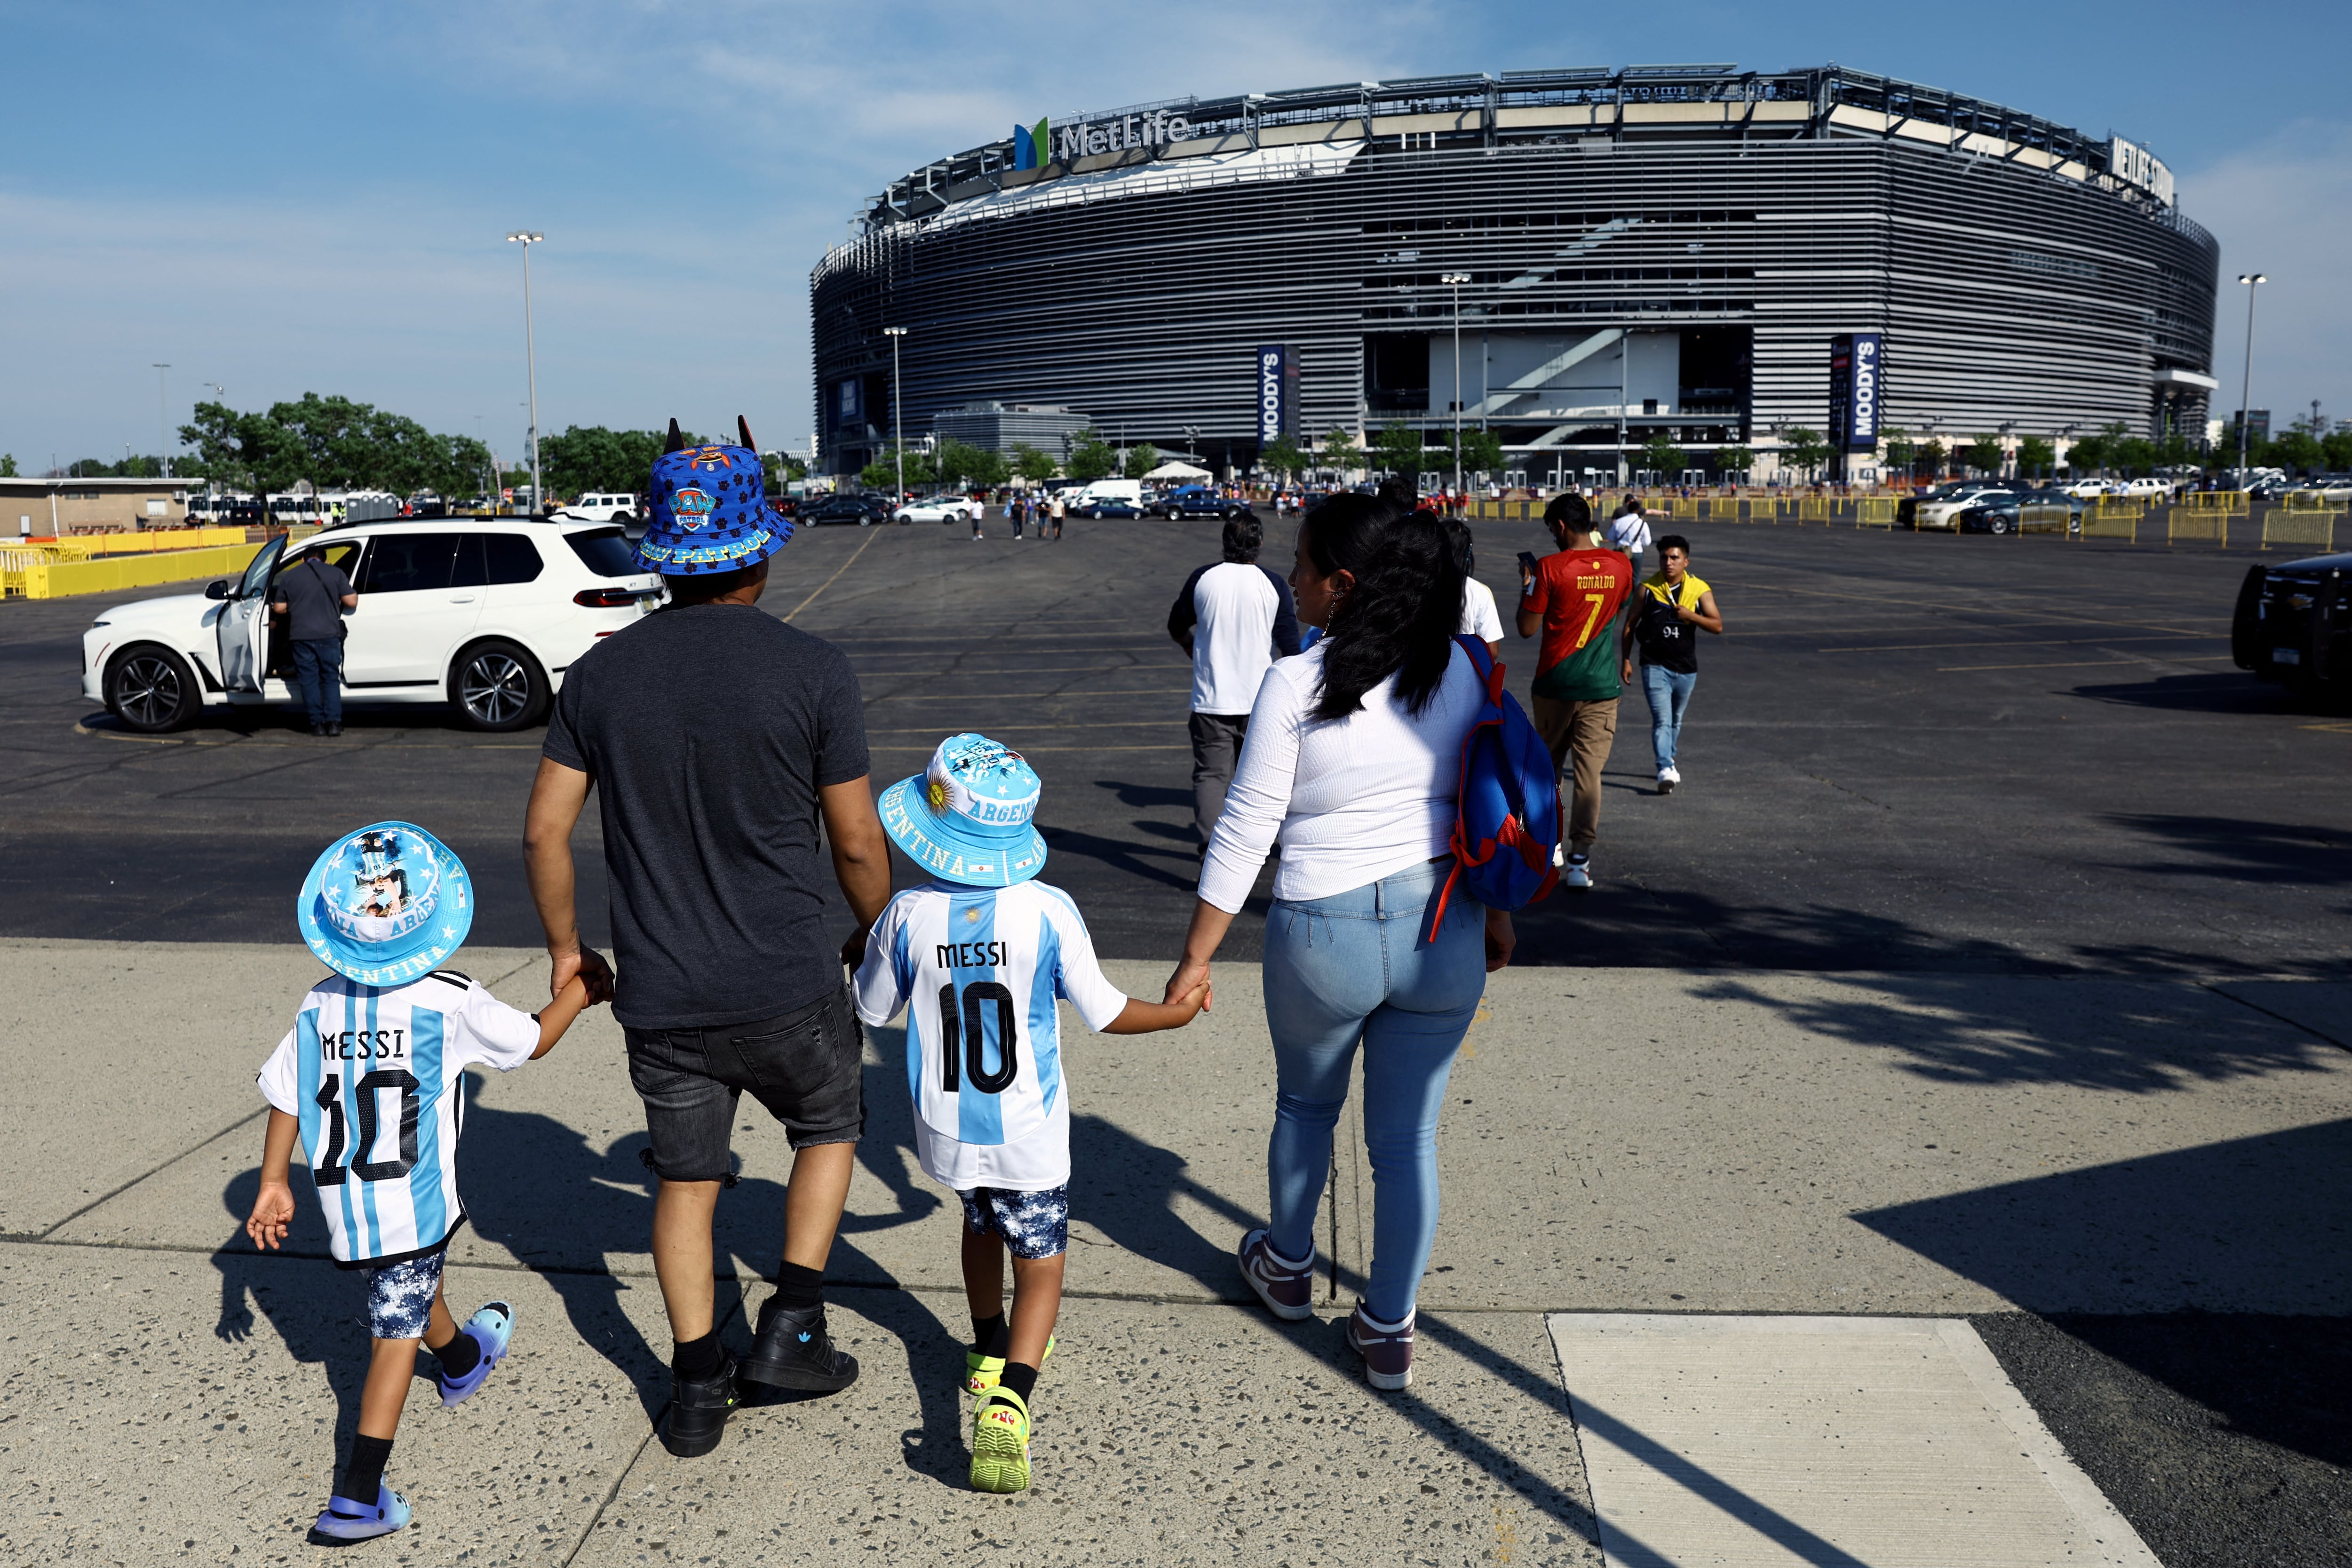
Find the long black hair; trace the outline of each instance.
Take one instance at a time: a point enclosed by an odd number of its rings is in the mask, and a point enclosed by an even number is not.
[[[1345,569],[1355,584],[1331,613],[1315,718],[1341,719],[1362,709],[1365,692],[1393,674],[1398,695],[1410,713],[1419,714],[1437,690],[1450,661],[1461,612],[1465,576],[1444,522],[1433,514],[1406,510],[1386,497],[1350,493],[1332,498],[1302,520],[1305,554],[1327,576]]]

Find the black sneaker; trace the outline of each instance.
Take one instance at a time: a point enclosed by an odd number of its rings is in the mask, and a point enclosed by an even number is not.
[[[823,1304],[796,1314],[782,1309],[772,1296],[761,1310],[754,1347],[742,1367],[743,1377],[767,1385],[796,1391],[829,1393],[849,1386],[859,1375],[856,1358],[835,1349],[830,1341]]]
[[[740,1404],[738,1363],[730,1356],[724,1358],[718,1373],[709,1380],[688,1381],[673,1374],[673,1392],[668,1415],[662,1432],[664,1446],[677,1458],[698,1458],[713,1450],[719,1444],[727,1420]]]

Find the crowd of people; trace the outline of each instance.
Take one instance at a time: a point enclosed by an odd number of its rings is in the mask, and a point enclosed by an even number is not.
[[[363,1275],[373,1346],[359,1423],[312,1538],[335,1544],[393,1533],[413,1516],[385,1477],[418,1344],[431,1350],[445,1405],[471,1398],[513,1346],[514,1306],[492,1300],[459,1323],[442,1292],[445,1248],[467,1215],[455,1178],[467,1064],[510,1070],[551,1050],[583,1007],[613,1005],[647,1126],[654,1261],[674,1344],[662,1441],[684,1458],[710,1453],[753,1385],[819,1394],[849,1386],[861,1368],[829,1335],[824,1283],[865,1121],[861,1029],[902,1016],[918,1161],[959,1198],[971,1336],[950,1376],[973,1397],[970,1483],[986,1492],[1025,1489],[1039,1381],[1054,1352],[1068,1236],[1071,1113],[1055,1003],[1101,1033],[1181,1029],[1213,1003],[1213,960],[1279,846],[1264,945],[1265,1024],[1276,1070],[1265,1223],[1241,1237],[1236,1269],[1276,1318],[1312,1315],[1316,1217],[1358,1053],[1375,1201],[1369,1280],[1345,1327],[1372,1387],[1411,1384],[1417,1298],[1440,1216],[1436,1130],[1448,1077],[1489,974],[1509,963],[1517,941],[1511,910],[1447,899],[1465,738],[1490,699],[1465,637],[1499,648],[1505,631],[1465,525],[1394,494],[1339,494],[1301,518],[1286,574],[1260,564],[1261,525],[1236,520],[1172,605],[1168,631],[1190,654],[1199,879],[1182,946],[1160,1000],[1128,997],[1105,978],[1077,903],[1050,883],[1035,814],[1046,782],[1021,754],[981,733],[947,735],[922,771],[874,791],[856,673],[838,648],[756,608],[791,524],[761,503],[750,447],[688,446],[674,443],[654,466],[640,565],[666,577],[669,605],[599,644],[570,669],[549,724],[523,826],[528,880],[551,957],[549,1005],[525,1015],[449,967],[475,907],[463,862],[419,825],[379,822],[341,837],[318,858],[298,898],[299,929],[331,974],[310,990],[259,1080],[270,1109],[252,1239],[278,1246],[296,1213],[289,1173],[299,1143],[326,1215],[335,1261]],[[1522,556],[1517,633],[1538,639],[1534,715],[1564,778],[1562,870],[1586,888],[1615,702],[1639,647],[1665,788],[1694,677],[1689,629],[1722,630],[1682,538],[1657,540],[1663,570],[1639,581],[1624,549],[1602,544],[1583,496],[1564,494],[1546,510],[1555,553]],[[784,1127],[793,1153],[775,1278],[740,1357],[720,1340],[711,1228],[744,1093]],[[595,795],[616,965],[581,942],[572,837]],[[855,920],[845,941],[824,923],[828,879]],[[894,851],[925,879],[893,896]]]

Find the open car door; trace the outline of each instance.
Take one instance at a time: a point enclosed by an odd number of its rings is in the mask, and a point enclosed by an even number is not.
[[[215,625],[223,684],[228,692],[260,693],[266,668],[270,621],[268,596],[274,573],[288,542],[285,534],[269,538],[257,552],[240,580],[233,596],[225,602]]]

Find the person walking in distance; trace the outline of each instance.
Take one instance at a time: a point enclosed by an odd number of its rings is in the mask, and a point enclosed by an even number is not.
[[[1633,646],[1639,644],[1643,668],[1643,685],[1653,719],[1653,737],[1659,794],[1671,793],[1682,781],[1678,766],[1678,734],[1696,679],[1696,629],[1720,636],[1724,624],[1709,584],[1689,573],[1690,546],[1683,536],[1671,534],[1658,540],[1663,570],[1640,584],[1633,614],[1626,617],[1621,647],[1622,679],[1633,679]]]
[[[1057,491],[1048,501],[1047,516],[1051,528],[1051,537],[1057,542],[1062,538],[1066,509],[1065,500]],[[1041,539],[1045,536],[1042,527],[1039,531]]]
[[[1634,579],[1625,554],[1599,545],[1588,504],[1579,494],[1555,496],[1544,517],[1559,552],[1539,561],[1522,555],[1522,597],[1515,618],[1521,637],[1541,634],[1530,716],[1562,774],[1564,885],[1581,891],[1591,889],[1591,850],[1598,837],[1601,774],[1613,742],[1622,683],[1617,621],[1632,595]]]
[[[299,685],[303,696],[312,735],[339,736],[341,730],[341,700],[343,616],[356,608],[360,600],[350,580],[316,545],[302,550],[294,563],[280,571],[273,586],[271,611],[286,617]]]
[[[1179,1004],[1194,994],[1279,834],[1282,854],[1265,928],[1262,989],[1277,1081],[1268,1153],[1268,1224],[1242,1237],[1237,1262],[1248,1287],[1276,1317],[1295,1321],[1312,1316],[1316,1215],[1329,1175],[1333,1129],[1348,1098],[1351,1065],[1362,1052],[1364,1141],[1375,1183],[1372,1248],[1366,1286],[1345,1330],[1373,1388],[1401,1390],[1411,1383],[1417,1297],[1438,1224],[1437,1120],[1453,1063],[1491,973],[1507,963],[1516,942],[1511,917],[1456,893],[1438,908],[1450,872],[1465,739],[1483,710],[1484,688],[1455,637],[1462,582],[1443,519],[1351,493],[1331,499],[1302,520],[1293,577],[1302,616],[1328,631],[1306,654],[1276,663],[1262,680],[1230,805],[1214,828],[1183,951],[1163,998]]]
[[[1620,551],[1627,556],[1637,583],[1643,577],[1653,540],[1652,531],[1642,500],[1629,494],[1623,500],[1604,532],[1603,541],[1607,547]]]
[[[1260,684],[1273,660],[1299,652],[1297,623],[1288,585],[1272,571],[1257,564],[1263,525],[1251,517],[1226,521],[1222,532],[1223,561],[1200,567],[1186,581],[1171,606],[1168,621],[1169,636],[1192,658],[1193,669],[1190,723],[1196,823],[1203,853],[1223,806]]]
[[[771,556],[791,538],[792,525],[760,504],[756,449],[740,420],[740,446],[685,447],[676,427],[651,473],[651,526],[637,549],[637,569],[662,574],[671,603],[599,642],[571,667],[549,725],[526,823],[526,868],[560,989],[576,973],[612,993],[650,1139],[645,1160],[657,1180],[651,1251],[676,1346],[666,1445],[680,1458],[709,1453],[740,1399],[737,1364],[720,1343],[713,1313],[712,1217],[721,1187],[733,1180],[730,1137],[747,1089],[786,1130],[794,1152],[775,1292],[761,1306],[742,1378],[778,1388],[830,1393],[855,1381],[858,1365],[828,1338],[822,1286],[863,1125],[862,1037],[843,977],[890,895],[887,843],[873,802],[858,680],[840,650],[757,609]],[[571,836],[592,785],[599,792],[617,978],[578,942]],[[857,926],[845,945],[826,938],[824,869],[828,847],[833,876]]]

